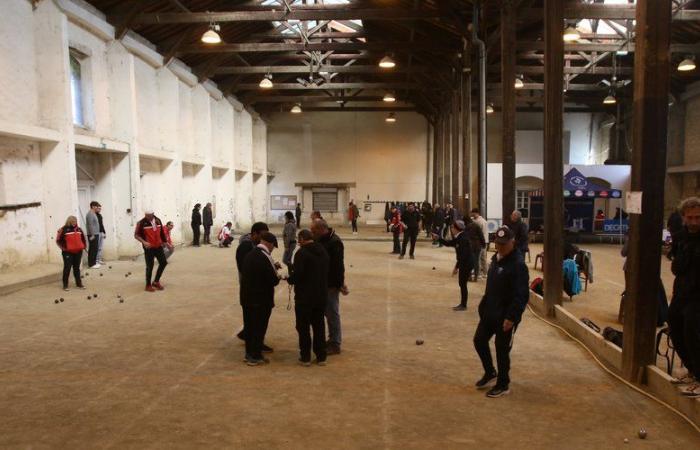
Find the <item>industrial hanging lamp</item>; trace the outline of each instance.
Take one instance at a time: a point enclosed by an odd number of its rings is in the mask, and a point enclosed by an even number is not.
[[[300,105],[298,104],[296,104],[291,108],[290,112],[294,114],[298,114],[302,113],[302,109]]]
[[[390,112],[392,113],[389,113],[385,120],[388,123],[395,123],[396,121],[396,116],[394,112]]]
[[[263,89],[269,89],[273,88],[274,85],[272,81],[272,77],[271,73],[269,73],[265,75],[265,77],[260,81],[259,86],[259,87]]]
[[[685,72],[692,71],[696,69],[696,64],[694,60],[695,59],[693,55],[688,55],[684,60],[680,62],[677,68],[677,70],[681,72]]]
[[[201,41],[207,44],[218,44],[222,42],[222,40],[218,32],[220,31],[220,26],[212,21],[210,24],[209,29],[201,36]]]
[[[615,95],[614,90],[611,89],[607,97],[603,100],[603,104],[608,105],[612,105],[617,103],[617,101]]]
[[[517,76],[514,83],[514,87],[517,89],[521,89],[524,87],[524,83],[520,76]]]
[[[396,65],[395,61],[388,55],[386,55],[381,59],[379,63],[379,67],[386,69],[391,69],[395,67]]]
[[[575,26],[570,25],[565,28],[565,29],[563,33],[563,38],[564,42],[574,42],[580,39],[580,34],[576,28]]]
[[[394,93],[390,92],[388,92],[384,95],[383,100],[385,102],[394,102],[396,101],[396,97]]]
[[[486,108],[486,112],[487,114],[491,114],[495,111],[492,104],[488,104]]]

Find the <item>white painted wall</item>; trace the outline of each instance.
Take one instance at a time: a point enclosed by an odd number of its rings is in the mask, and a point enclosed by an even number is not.
[[[416,113],[401,113],[397,115],[397,122],[393,124],[385,123],[385,113],[363,112],[336,112],[330,113],[306,112],[299,115],[281,113],[273,116],[268,126],[268,163],[270,171],[275,174],[269,185],[269,195],[298,195],[304,206],[304,215],[308,216],[312,209],[311,192],[307,190],[304,199],[294,183],[356,183],[356,187],[350,189],[347,199],[339,195],[340,212],[333,215],[323,214],[336,222],[345,220],[348,200],[354,199],[362,210],[363,201],[372,200],[420,201],[425,199],[427,162],[428,126],[426,119]],[[384,204],[373,204],[372,213],[361,212],[361,222],[383,220]],[[283,210],[271,210],[268,215],[270,221],[280,222]]]
[[[209,80],[205,89],[179,60],[163,68],[161,55],[128,35],[123,41],[114,41],[114,30],[101,15],[82,9],[79,2],[39,2],[35,11],[26,0],[6,0],[0,15],[0,203],[5,204],[41,202],[41,206],[0,214],[0,232],[13,238],[0,241],[0,267],[61,260],[52,238],[69,215],[81,216],[77,185],[91,184],[94,198],[102,203],[108,236],[106,258],[135,255],[142,250],[133,238],[133,226],[149,206],[165,221],[172,220],[176,226],[173,237],[178,241],[190,239],[190,211],[194,203],[214,202],[217,225],[234,218],[240,227],[248,227],[254,217],[264,218],[267,211],[267,125],[232,98],[225,98]],[[83,63],[85,128],[72,126],[69,56],[70,47],[86,55]],[[91,175],[76,171],[76,159]],[[260,182],[253,183],[253,167]]]

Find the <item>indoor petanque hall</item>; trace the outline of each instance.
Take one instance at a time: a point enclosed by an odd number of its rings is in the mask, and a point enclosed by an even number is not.
[[[379,449],[700,449],[700,126],[700,0],[2,0],[0,7],[0,324],[0,448],[15,449]]]

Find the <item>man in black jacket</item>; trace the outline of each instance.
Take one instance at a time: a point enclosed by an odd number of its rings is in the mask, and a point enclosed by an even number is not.
[[[468,292],[467,283],[474,266],[474,261],[469,239],[465,231],[465,226],[464,222],[459,220],[452,223],[450,230],[453,239],[449,241],[443,239],[437,235],[433,236],[443,245],[455,248],[456,256],[456,263],[453,271],[453,275],[458,275],[458,281],[460,289],[460,304],[454,307],[453,310],[458,311],[465,311],[467,308]]]
[[[485,374],[476,384],[477,389],[487,388],[495,378],[497,384],[486,393],[488,397],[495,398],[510,393],[509,386],[510,355],[514,334],[529,299],[529,273],[521,253],[515,246],[514,234],[510,228],[502,227],[497,230],[495,242],[497,253],[493,256],[488,273],[485,293],[479,306],[480,321],[474,336],[474,346],[481,360]],[[494,335],[498,370],[495,370],[488,342]]]
[[[683,396],[694,398],[700,397],[700,197],[691,197],[682,202],[680,209],[685,227],[676,236],[675,254],[672,263],[672,271],[675,276],[672,301],[669,310],[668,322],[673,346],[688,371],[687,375],[672,382],[678,385],[687,385],[680,390]]]
[[[241,294],[240,301],[243,311],[244,327],[247,332],[245,362],[252,367],[270,361],[262,356],[262,348],[272,309],[274,305],[274,294],[275,288],[279,283],[279,279],[274,261],[271,255],[273,249],[277,247],[277,241],[274,235],[268,232],[262,232],[260,238],[260,244],[247,254],[243,262],[241,285]]]
[[[201,204],[197,203],[194,207],[192,211],[191,222],[191,226],[193,233],[193,246],[200,247],[200,227],[202,224],[202,217],[200,212]]]
[[[325,315],[327,321],[329,338],[327,344],[327,355],[340,354],[342,339],[341,322],[339,308],[339,294],[347,295],[350,292],[345,284],[344,271],[344,246],[342,241],[328,225],[323,219],[318,219],[313,222],[311,231],[315,240],[323,246],[328,254],[329,259],[327,299]]]
[[[529,229],[527,224],[522,220],[522,213],[518,210],[514,210],[511,214],[509,223],[505,224],[514,232],[515,246],[523,256],[527,253],[529,253],[529,239],[528,235]]]
[[[211,244],[210,239],[211,227],[213,226],[212,203],[207,203],[202,211],[203,220],[202,224],[204,229],[204,244]]]
[[[294,285],[295,299],[296,328],[299,335],[300,363],[304,366],[310,366],[312,341],[309,329],[313,329],[313,349],[316,356],[316,362],[320,365],[326,365],[326,353],[324,316],[328,293],[328,274],[329,258],[326,251],[322,245],[314,241],[311,232],[305,229],[300,231],[297,236],[300,247],[295,255],[293,263],[290,267],[289,285]]]
[[[236,252],[236,261],[239,277],[239,286],[242,286],[241,280],[242,276],[243,262],[248,253],[254,249],[260,242],[260,237],[263,232],[269,231],[268,225],[263,222],[257,222],[252,225],[250,233],[242,236],[239,239],[239,243]],[[246,332],[245,327],[237,333],[237,337],[245,342],[246,338]],[[274,352],[272,348],[264,344],[263,345],[263,353],[269,353]]]
[[[416,241],[418,236],[421,217],[419,212],[416,209],[414,203],[409,203],[408,207],[403,216],[402,217],[402,221],[405,225],[404,235],[401,253],[398,259],[404,259],[404,258],[409,240],[410,240],[410,248],[409,255],[410,259],[414,259],[414,253]]]

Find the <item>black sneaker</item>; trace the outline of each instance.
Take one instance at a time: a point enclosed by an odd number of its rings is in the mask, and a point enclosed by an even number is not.
[[[409,255],[410,259],[413,260],[415,259],[414,255]]]
[[[262,350],[260,350],[264,353],[272,353],[274,352],[273,348],[270,347],[264,344],[262,346]]]
[[[458,305],[452,308],[455,311],[465,311],[467,310],[467,306],[463,305]]]
[[[497,372],[493,372],[488,374],[484,374],[482,378],[478,381],[477,381],[475,385],[477,389],[484,389],[488,387],[497,377]]]
[[[249,366],[257,366],[265,363],[264,362],[264,361],[260,359],[257,359],[249,355],[245,355],[244,362]]]
[[[334,344],[330,344],[327,348],[327,355],[336,355],[341,353],[341,349],[340,346]]]
[[[510,393],[509,387],[507,386],[503,387],[503,386],[496,385],[487,392],[486,396],[490,398],[497,398],[506,395]]]

